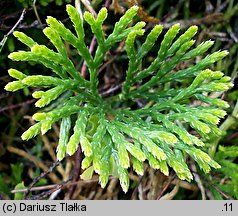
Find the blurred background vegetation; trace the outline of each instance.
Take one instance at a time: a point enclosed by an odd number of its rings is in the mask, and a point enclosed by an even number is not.
[[[27,196],[32,199],[50,198],[55,199],[238,199],[238,134],[237,125],[238,107],[237,103],[238,93],[237,77],[238,65],[238,3],[234,0],[130,0],[123,1],[117,0],[94,0],[90,1],[54,0],[0,0],[0,39],[1,43],[0,52],[0,142],[0,199],[23,199],[22,193],[16,193],[12,189],[22,189],[34,183],[33,191]],[[83,171],[79,169],[80,161],[75,160],[78,156],[68,157],[60,164],[56,163],[55,149],[57,145],[59,130],[59,125],[55,124],[52,130],[43,136],[39,136],[27,142],[22,141],[20,136],[33,122],[31,115],[35,113],[34,104],[35,100],[31,98],[32,89],[11,93],[5,91],[4,86],[11,80],[6,71],[10,68],[15,68],[27,74],[39,73],[44,74],[50,73],[47,69],[34,63],[14,62],[7,58],[10,53],[17,50],[25,50],[26,47],[9,34],[22,15],[22,19],[15,29],[25,33],[41,44],[50,45],[41,30],[46,27],[45,20],[46,16],[52,16],[63,22],[66,26],[71,27],[65,9],[66,4],[70,3],[74,5],[80,2],[82,12],[88,10],[96,12],[103,6],[109,7],[109,17],[104,26],[106,31],[110,31],[115,22],[127,8],[136,4],[140,6],[138,19],[146,21],[148,30],[157,23],[163,24],[166,30],[175,23],[180,22],[182,29],[192,25],[199,25],[199,32],[196,43],[209,39],[216,40],[211,52],[221,49],[231,52],[228,57],[214,65],[212,69],[224,71],[226,75],[231,76],[235,85],[233,89],[220,96],[228,101],[230,105],[226,118],[219,124],[224,135],[218,139],[211,137],[208,144],[214,147],[210,154],[222,165],[221,169],[212,171],[209,176],[205,176],[193,162],[190,158],[187,159],[194,176],[194,181],[190,183],[179,180],[173,172],[167,177],[158,171],[152,169],[145,165],[145,172],[143,176],[139,177],[131,171],[130,175],[131,187],[127,195],[122,192],[117,179],[111,179],[107,187],[102,189],[98,183],[96,174],[91,180],[87,180],[87,173],[80,176]],[[101,79],[103,79],[106,86],[102,86],[103,89],[124,79],[125,68],[122,63],[125,59],[124,43],[122,43],[110,53],[105,62]],[[82,66],[82,61],[75,51],[65,44],[69,54],[78,69]],[[89,46],[92,39],[92,35],[88,27],[86,41]],[[185,67],[181,63],[180,68]],[[153,52],[150,58],[153,59]]]

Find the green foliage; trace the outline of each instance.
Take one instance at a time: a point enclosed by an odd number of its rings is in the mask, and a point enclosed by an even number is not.
[[[22,176],[24,167],[22,163],[18,163],[14,164],[10,164],[11,170],[11,176],[9,177],[7,177],[5,173],[1,173],[0,176],[0,189],[1,195],[9,193],[9,192],[14,186],[15,188],[16,189],[24,189],[24,183],[22,180]],[[23,196],[22,193],[16,193],[14,197],[14,199],[19,199]],[[9,179],[11,179],[11,181],[9,184]]]
[[[66,1],[60,0],[36,0],[37,3],[40,3],[40,5],[45,6],[47,6],[49,3],[54,2],[55,2],[56,5],[62,5],[64,2],[69,3],[72,1],[70,0],[64,0]],[[23,5],[23,7],[28,7],[32,5],[33,4],[33,0],[19,0],[17,1]]]
[[[139,22],[129,28],[128,26],[136,15],[138,10],[137,6],[131,7],[116,24],[111,34],[106,39],[102,25],[107,16],[107,8],[102,8],[95,19],[89,12],[85,12],[84,19],[90,26],[97,40],[98,45],[94,56],[91,55],[84,40],[85,36],[83,22],[73,6],[67,5],[67,11],[76,31],[76,35],[53,17],[47,17],[48,27],[43,31],[55,47],[57,51],[52,50],[43,45],[38,44],[23,33],[15,32],[14,35],[23,43],[29,47],[31,51],[20,51],[9,54],[9,58],[16,61],[33,61],[42,64],[54,72],[56,76],[49,76],[37,75],[27,76],[15,69],[9,69],[9,75],[18,80],[7,84],[5,90],[14,91],[28,87],[46,88],[46,91],[35,91],[32,96],[38,100],[35,105],[39,107],[44,107],[54,101],[65,92],[73,92],[72,96],[64,99],[63,103],[47,112],[34,113],[33,118],[38,122],[30,128],[22,135],[22,139],[27,140],[40,133],[45,134],[51,127],[53,123],[61,120],[59,143],[57,149],[57,158],[62,161],[66,154],[73,155],[80,144],[85,157],[82,163],[82,168],[88,168],[86,178],[92,174],[92,170],[99,174],[99,180],[102,187],[106,185],[110,175],[118,176],[123,190],[127,192],[129,185],[128,169],[131,164],[136,173],[143,175],[143,162],[147,160],[152,168],[161,170],[165,175],[169,175],[169,167],[173,168],[180,179],[190,181],[193,177],[186,162],[186,155],[191,156],[206,174],[213,168],[220,168],[219,164],[212,159],[205,153],[206,149],[205,144],[210,135],[219,136],[220,132],[216,124],[227,114],[221,108],[227,108],[228,104],[222,100],[209,97],[210,93],[218,91],[223,92],[232,87],[230,79],[221,72],[207,69],[214,63],[224,58],[229,53],[225,51],[220,51],[209,54],[193,65],[184,69],[176,69],[178,64],[191,60],[205,53],[213,45],[213,41],[207,41],[192,49],[192,47],[196,41],[192,39],[197,32],[197,27],[193,26],[177,38],[180,28],[179,24],[173,25],[166,33],[160,45],[157,56],[148,67],[144,65],[144,61],[157,40],[163,29],[163,25],[156,25],[147,36],[144,42],[138,49],[135,45],[135,41],[138,36],[144,35],[145,22]],[[97,74],[106,54],[114,45],[125,39],[125,48],[129,61],[125,79],[121,92],[111,97],[102,96],[98,89],[99,80]],[[89,74],[89,79],[85,79],[75,67],[68,55],[64,45],[64,41],[72,45],[86,63]],[[137,106],[137,101],[142,100],[150,103],[142,107]],[[189,79],[193,80],[189,86],[180,85],[186,83]],[[72,121],[72,116],[77,116],[76,122]],[[189,133],[192,127],[195,133]]]
[[[14,200],[22,200],[24,198],[24,194],[19,192],[18,192],[14,194]],[[15,187],[14,189],[18,190],[21,189],[26,189],[25,185],[24,187],[24,182],[20,182],[22,183],[18,183]]]
[[[220,171],[223,175],[227,177],[227,180],[225,180],[225,184],[222,185],[218,183],[217,187],[221,188],[221,189],[229,194],[231,194],[234,198],[238,199],[238,166],[236,160],[238,156],[238,147],[236,146],[229,146],[225,147],[223,146],[219,146],[219,148],[215,158],[220,163],[221,167]]]

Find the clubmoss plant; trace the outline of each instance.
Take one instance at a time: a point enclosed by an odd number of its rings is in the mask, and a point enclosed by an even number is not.
[[[187,68],[183,69],[176,69],[178,64],[189,61],[205,53],[213,45],[213,41],[206,41],[192,48],[195,42],[193,38],[197,32],[197,26],[192,26],[180,36],[177,36],[180,29],[180,24],[173,25],[167,32],[159,45],[157,40],[163,29],[163,25],[156,25],[148,34],[145,40],[138,49],[135,45],[136,38],[144,34],[144,21],[128,27],[137,13],[138,7],[134,6],[129,9],[115,25],[112,33],[105,37],[102,25],[107,16],[107,8],[102,8],[95,19],[89,12],[84,12],[84,19],[90,25],[91,29],[97,40],[97,48],[94,56],[91,55],[85,42],[84,25],[76,9],[68,4],[67,11],[77,34],[73,33],[53,17],[47,17],[48,27],[43,30],[44,33],[55,47],[57,51],[53,51],[44,45],[40,45],[23,33],[15,31],[14,35],[23,43],[29,47],[31,51],[20,51],[9,54],[9,58],[16,61],[32,61],[42,64],[53,71],[54,75],[45,76],[41,75],[26,75],[15,69],[9,69],[9,75],[17,80],[7,84],[5,90],[14,91],[28,87],[46,88],[46,91],[35,91],[32,96],[38,100],[35,105],[40,108],[47,106],[57,99],[66,92],[72,92],[61,104],[47,112],[39,112],[34,114],[32,118],[38,122],[21,135],[23,140],[28,140],[40,133],[45,134],[51,127],[54,122],[61,121],[57,158],[61,160],[67,155],[73,155],[80,144],[85,157],[82,163],[82,168],[93,170],[99,174],[99,180],[102,187],[106,186],[110,175],[118,176],[122,187],[126,193],[129,186],[128,168],[132,165],[134,171],[141,176],[144,172],[143,164],[146,160],[152,168],[161,170],[165,175],[169,175],[169,166],[173,169],[180,179],[190,181],[193,177],[186,162],[187,155],[193,158],[204,172],[208,173],[212,167],[217,168],[221,167],[206,152],[209,146],[205,146],[207,140],[211,134],[219,136],[220,132],[216,124],[227,114],[223,109],[229,106],[226,102],[220,99],[209,97],[210,93],[218,91],[222,92],[228,90],[232,85],[229,78],[219,71],[213,71],[207,68],[228,54],[228,51],[220,51],[209,54]],[[129,61],[125,79],[120,92],[111,96],[102,96],[98,89],[98,71],[103,62],[106,53],[116,44],[125,39],[125,48]],[[64,45],[64,41],[72,45],[86,63],[90,77],[86,80],[75,67],[68,55]],[[157,55],[149,66],[145,66],[144,61],[153,47],[158,47]],[[139,99],[148,103],[140,108],[137,103]],[[186,86],[188,79],[192,81]],[[77,116],[77,120],[73,121],[73,117]]]

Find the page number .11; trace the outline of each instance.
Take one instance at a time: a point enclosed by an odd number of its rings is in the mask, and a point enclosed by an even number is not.
[[[225,203],[224,206],[225,207],[221,210],[227,212],[232,212],[232,203]]]

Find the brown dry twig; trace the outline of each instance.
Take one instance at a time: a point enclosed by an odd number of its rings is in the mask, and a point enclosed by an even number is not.
[[[213,188],[225,198],[229,200],[235,200],[233,198],[225,193],[213,184],[207,179],[206,180],[205,176],[201,176],[199,177],[205,181],[203,182],[205,182],[210,186]],[[199,174],[195,171],[192,171],[193,175],[195,172],[195,174]]]
[[[20,103],[11,105],[6,107],[0,108],[0,113],[8,110],[14,109],[25,106],[29,104],[31,104],[35,102],[37,100],[33,99],[31,100],[30,100]]]
[[[112,93],[121,88],[122,84],[121,82],[120,84],[112,87],[105,91],[101,93],[101,96],[106,96]]]
[[[180,23],[181,27],[181,29],[185,28],[192,25],[208,25],[220,23],[225,21],[224,16],[222,13],[213,13],[201,18],[196,19],[180,20],[176,20],[172,22],[162,22],[164,29],[168,29],[172,26],[177,23]]]
[[[148,15],[148,13],[144,10],[142,6],[140,6],[139,2],[136,0],[126,0],[126,1],[129,6],[130,7],[131,7],[135,5],[137,5],[139,7],[138,12],[138,16],[144,21],[150,23],[157,24],[161,21],[158,18]]]
[[[40,25],[44,25],[43,24],[38,13],[36,6],[36,0],[33,1],[33,6],[32,6],[34,10],[34,12],[38,21]]]
[[[98,182],[98,178],[93,179],[89,180],[79,180],[75,182],[68,182],[73,178],[69,178],[68,180],[62,183],[60,183],[61,186],[62,184],[64,188],[65,187],[66,187],[70,185],[81,185],[93,183]],[[59,185],[60,184],[52,184],[53,185],[38,186],[30,188],[30,192],[34,191],[49,190],[54,188],[58,185]],[[27,189],[15,189],[10,192],[12,193],[24,193],[28,191],[29,189],[29,188]],[[112,177],[108,178],[110,179],[110,180],[115,178]]]
[[[161,197],[160,200],[172,200],[178,192],[180,187],[179,184],[180,183],[177,183],[171,192],[168,193]]]
[[[18,155],[29,160],[30,161],[34,163],[34,164],[45,172],[47,172],[48,170],[48,168],[43,162],[39,161],[37,157],[33,156],[22,150],[11,146],[8,146],[7,149],[10,153],[13,153]],[[50,173],[48,172],[47,174],[49,173],[49,178],[53,181],[51,182],[60,183],[60,181],[58,177],[53,173]]]
[[[24,198],[25,200],[27,196],[30,192],[30,190],[38,181],[39,183],[39,180],[43,178],[48,174],[50,173],[53,174],[52,171],[54,168],[60,164],[60,161],[56,161],[58,162],[52,164],[52,166],[47,169],[47,170],[42,173],[41,174],[41,175],[35,178],[29,186],[27,190],[24,194]]]
[[[77,152],[76,150],[75,159],[75,164],[72,174],[72,182],[77,182],[79,179],[81,167],[82,157],[82,151],[80,146],[79,145]],[[76,188],[76,185],[72,185],[69,189],[66,195],[65,194],[65,199],[71,199]]]
[[[113,0],[109,8],[114,10],[115,13],[119,13],[122,14],[126,11],[125,10],[119,3],[118,0]]]
[[[196,166],[193,160],[191,163],[191,168],[196,172],[193,172],[194,178],[194,179],[197,183],[198,187],[200,190],[202,196],[202,200],[206,200],[206,194],[205,189],[201,180],[200,176],[198,175]]]
[[[53,147],[51,142],[50,144],[49,138],[48,140],[47,136],[41,135],[41,138],[47,151],[49,154],[52,160],[53,161],[57,161],[57,159],[54,148]],[[59,173],[60,173],[63,178],[66,177],[65,172],[61,164],[59,164],[56,168]]]
[[[162,190],[157,198],[158,201],[160,198],[161,198],[164,193],[168,188],[174,179],[175,179],[176,175],[175,173],[174,175],[169,177],[169,179],[167,183]]]
[[[191,183],[184,181],[183,181],[179,179],[174,179],[171,183],[171,184],[176,185],[178,182],[180,186],[180,187],[187,190],[194,191],[192,192],[196,193],[200,190],[199,189],[196,184]]]
[[[149,23],[157,24],[161,21],[157,18],[149,15],[148,14],[140,4],[137,0],[126,0],[125,3],[130,7],[137,5],[139,7],[138,11],[138,15],[141,19],[142,20]],[[112,9],[116,12],[115,13],[123,14],[125,12],[125,8],[121,5],[120,4],[118,0],[113,0],[112,4],[110,5],[110,9]]]
[[[34,195],[28,198],[25,198],[25,200],[40,200],[44,198],[48,197],[56,191],[62,188],[62,186],[64,185],[60,184],[58,185],[57,185],[52,189],[48,191],[43,192],[37,195]]]
[[[22,21],[24,18],[25,12],[26,14],[26,9],[23,9],[23,10],[20,17],[16,23],[7,34],[6,33],[0,43],[0,53],[9,35],[11,35],[18,26]]]

